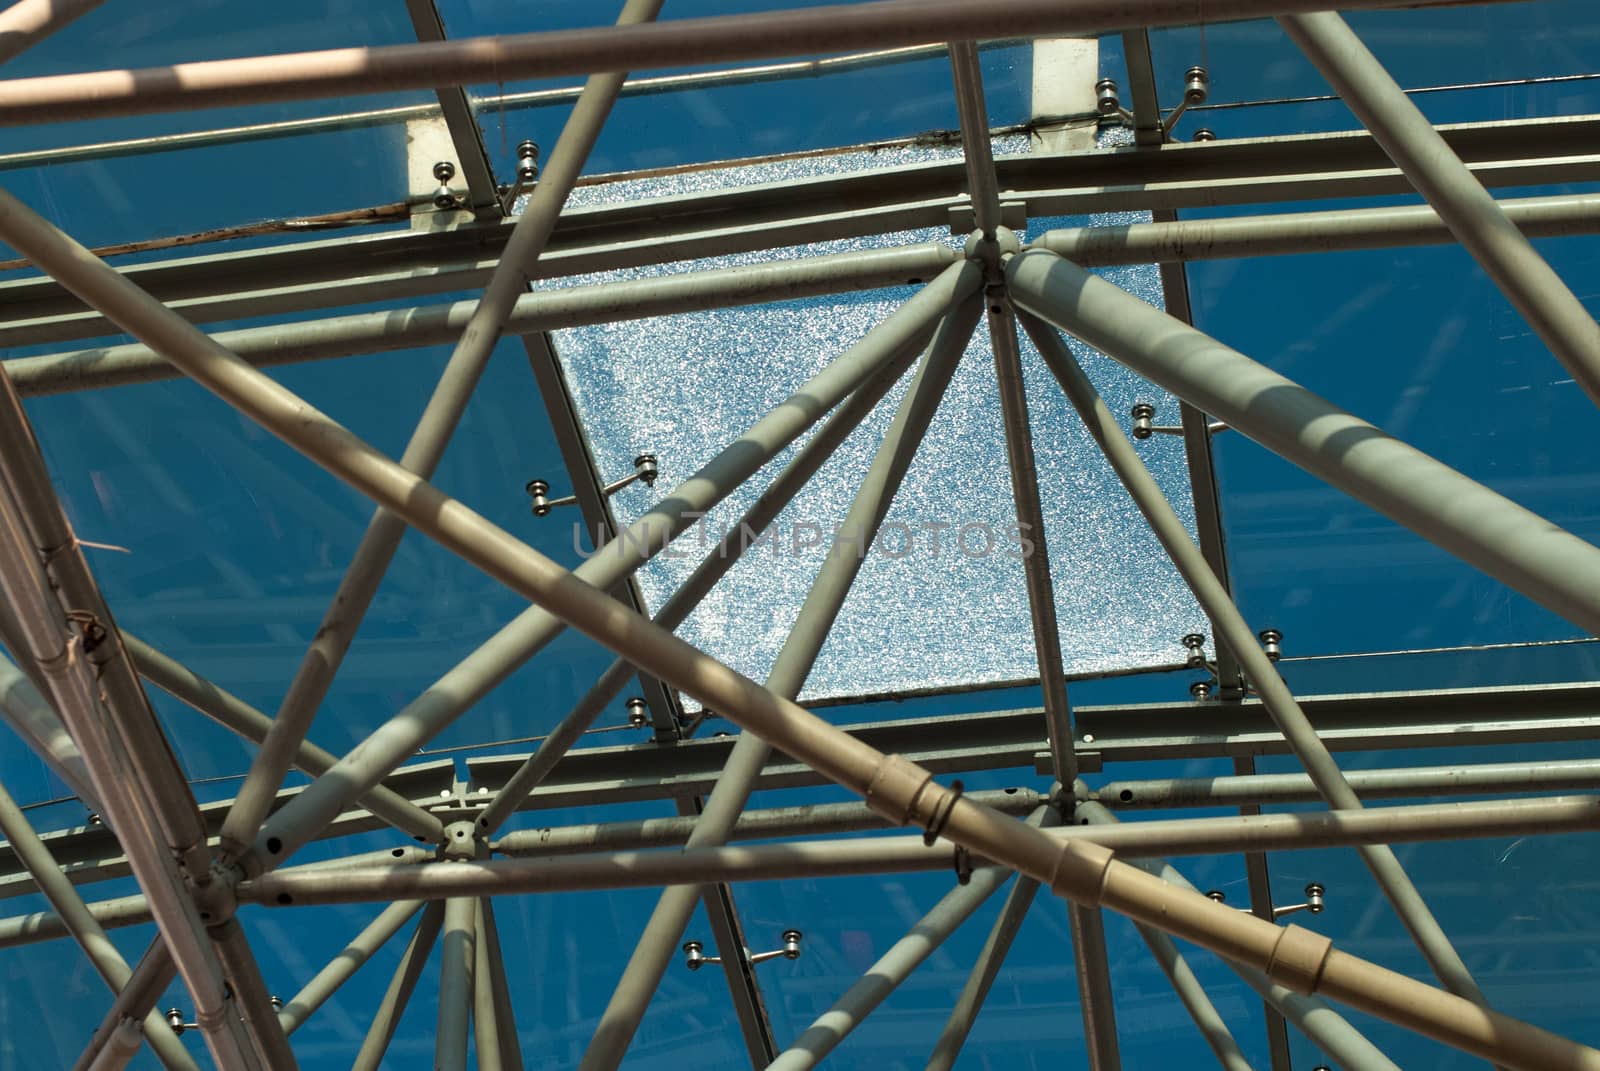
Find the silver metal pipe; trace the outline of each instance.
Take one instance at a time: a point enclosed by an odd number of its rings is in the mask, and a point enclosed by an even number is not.
[[[1049,252],[1035,249],[1011,258],[1007,270],[1010,298],[1027,311],[1071,333],[1264,446],[1369,505],[1590,632],[1600,632],[1600,550],[1231,349]]]
[[[1171,937],[1152,927],[1139,923],[1134,926],[1146,944],[1204,1039],[1225,1071],[1254,1071],[1218,1010]]]
[[[87,1071],[126,1022],[138,1026],[138,1017],[155,1011],[160,996],[176,977],[176,970],[165,942],[158,934],[135,967],[73,1067],[73,1071]]]
[[[1600,1068],[1600,1052],[1471,1003],[1339,951],[1298,927],[1283,928],[1169,886],[1083,842],[1065,844],[963,799],[914,763],[881,752],[739,674],[638,615],[387,458],[287,390],[219,347],[7,194],[0,193],[0,237],[97,308],[167,355],[225,400],[379,503],[402,514],[417,528],[611,649],[624,651],[642,670],[681,690],[868,801],[895,822],[935,824],[949,839],[1050,884],[1059,895],[1089,905],[1102,904],[1236,959],[1270,970],[1284,983],[1327,993],[1373,1014],[1398,1021],[1452,1046],[1527,1071],[1565,1061],[1574,1067]]]
[[[662,627],[675,630],[767,528],[866,417],[899,378],[925,340],[918,339],[916,347],[907,344],[903,354],[846,399],[791,460],[755,504],[747,510],[656,613],[653,620]],[[633,676],[633,669],[626,659],[618,658],[512,775],[477,819],[482,836],[491,835],[532,793]]]
[[[990,141],[988,110],[982,80],[982,70],[976,45],[971,41],[952,41],[948,47],[963,145],[969,193],[977,229],[985,239],[993,241],[1000,223],[999,186]]]
[[[117,994],[128,984],[133,972],[99,923],[93,918],[77,891],[59,868],[51,854],[7,790],[0,784],[0,830],[15,855],[33,877],[38,887],[112,992]],[[154,1052],[169,1071],[198,1071],[197,1066],[160,1014],[152,1009],[146,1009],[147,1014],[139,1014],[134,1021],[136,1031],[141,1023]]]
[[[385,909],[278,1011],[278,1021],[286,1035],[291,1035],[393,936],[423,908],[422,900],[396,902]]]
[[[767,1071],[809,1071],[826,1057],[1013,875],[1003,867],[984,867],[973,872],[966,884],[951,889],[899,940],[889,947],[882,956],[768,1066]],[[1046,804],[1037,809],[1028,820],[1033,826],[1052,825],[1060,819],[1054,808]]]
[[[475,924],[474,963],[472,997],[472,1020],[474,1049],[478,1071],[504,1071],[498,1014],[490,972],[490,944],[483,916],[484,905],[488,902],[484,897],[475,901]],[[499,955],[500,950],[496,947],[493,954]]]
[[[88,773],[76,745],[55,711],[30,677],[9,659],[0,655],[0,713],[11,728],[91,810],[98,812],[104,810],[95,800]]]
[[[1044,232],[1029,247],[1046,249],[1085,267],[1145,263],[1182,263],[1207,260],[1363,250],[1453,243],[1456,238],[1431,206],[1423,205],[1140,223],[1118,226],[1064,228]],[[1600,194],[1573,194],[1497,201],[1500,210],[1529,238],[1590,234],[1600,230]]]
[[[122,1020],[117,1025],[106,1043],[88,1066],[88,1071],[123,1071],[137,1053],[141,1045],[142,1035],[137,1023],[130,1020]]]
[[[1027,316],[1023,321],[1045,362],[1213,625],[1220,640],[1234,652],[1247,679],[1252,683],[1270,715],[1325,800],[1335,811],[1358,811],[1363,805],[1274,665],[1255,640],[1254,633],[1133,446],[1070,351],[1052,329]],[[1359,850],[1363,860],[1437,976],[1452,991],[1480,1003],[1483,997],[1467,968],[1393,852],[1387,845],[1366,845]]]
[[[803,686],[888,511],[970,339],[978,316],[977,295],[969,295],[943,318],[831,546],[766,680],[767,689],[792,700]],[[606,1008],[580,1064],[580,1071],[616,1071],[700,898],[697,887],[674,887],[663,891]],[[724,844],[772,750],[758,734],[741,733],[687,842],[690,849]]]
[[[477,900],[469,897],[455,897],[446,901],[441,942],[442,953],[434,1066],[436,1071],[466,1071],[470,1038],[469,1021],[471,1012],[476,954],[476,928]]]
[[[272,718],[130,633],[122,631],[122,640],[139,674],[195,710],[246,739],[259,743],[269,734]],[[404,833],[428,843],[435,843],[441,838],[443,826],[439,819],[392,790],[379,784],[359,799],[360,804]],[[294,766],[315,777],[329,770],[337,761],[337,756],[303,739],[296,748]]]
[[[1346,780],[1363,800],[1428,796],[1447,796],[1563,790],[1600,790],[1600,760],[1558,760],[1554,761],[1345,771]],[[1147,808],[1231,807],[1317,801],[1320,797],[1308,776],[1297,773],[1198,778],[1159,779],[1109,782],[1095,789],[1092,797],[1114,811]]]
[[[1400,1071],[1397,1067],[1363,1035],[1318,996],[1299,994],[1273,982],[1259,970],[1225,959],[1225,963],[1265,1000],[1342,1068],[1352,1071]],[[1109,810],[1095,802],[1081,802],[1075,814],[1097,830],[1115,828],[1119,820]],[[1134,859],[1133,864],[1181,888],[1197,891],[1172,865],[1158,859]]]
[[[426,906],[378,1007],[374,1012],[368,1031],[352,1065],[352,1071],[377,1071],[383,1060],[398,1024],[430,955],[442,926],[445,906],[441,901]]]
[[[873,2],[756,14],[687,19],[628,29],[588,29],[203,62],[130,71],[105,71],[0,82],[0,124],[6,125],[362,94],[399,89],[425,89],[607,71],[648,69],[958,41],[1051,35],[1089,35],[1137,26],[1185,25],[1196,18],[1192,0],[1080,0],[1064,8],[1057,0],[1011,0],[974,7],[966,0],[880,0]],[[1316,9],[1317,0],[1227,0],[1206,13],[1209,20],[1255,17]],[[1345,10],[1448,4],[1456,0],[1344,0]]]
[[[945,271],[683,483],[618,538],[581,565],[572,575],[594,588],[605,591],[661,549],[864,382],[892,361],[954,302],[977,288],[979,269],[964,262]],[[377,782],[557,635],[564,625],[555,615],[536,605],[519,616],[338,762],[335,768],[270,817],[253,855],[262,865],[273,866],[333,819],[348,803],[352,792]]]
[[[5,63],[76,19],[100,6],[105,0],[17,0],[0,12],[0,63]]]
[[[953,869],[958,861],[950,845],[927,846],[920,837],[873,836],[726,847],[687,846],[681,850],[595,853],[440,865],[367,865],[344,868],[298,868],[268,874],[238,886],[241,901],[272,905],[365,902],[377,899],[450,897],[642,887]],[[1203,855],[1310,849],[1368,844],[1541,835],[1600,829],[1600,797],[1570,796],[1540,799],[1394,807],[1357,811],[1335,811],[1147,821],[1095,828],[1074,825],[1047,832],[1053,844],[1093,843],[1124,857]]]
[[[569,194],[591,152],[625,78],[623,72],[591,75],[565,124],[547,166],[506,243],[499,263],[448,361],[401,458],[401,465],[426,480],[433,475],[466,409],[517,299],[528,290],[533,267],[543,252]],[[221,831],[221,854],[230,860],[247,851],[271,809],[278,790],[407,530],[403,517],[380,507],[373,517],[260,748]],[[616,25],[647,23],[655,18],[664,0],[627,0]]]
[[[794,259],[733,268],[677,273],[645,279],[537,290],[518,297],[504,325],[505,333],[523,335],[600,323],[902,285],[934,276],[962,257],[946,244],[925,244]],[[470,300],[215,333],[214,341],[258,367],[393,351],[444,343],[460,338],[479,302]],[[3,365],[24,397],[179,378],[183,374],[147,346],[136,343],[8,360]]]
[[[1595,403],[1600,405],[1600,324],[1523,235],[1395,81],[1337,13],[1286,14],[1278,20],[1284,31],[1317,67],[1480,266]]]
[[[538,857],[604,850],[628,850],[678,846],[686,843],[698,819],[694,817],[676,817],[563,827],[512,831],[491,842],[491,849],[497,854],[513,857]],[[727,834],[728,841],[824,835],[886,828],[884,820],[862,802],[850,802],[743,811]],[[969,797],[1006,815],[1022,815],[1033,811],[1045,797],[1035,790],[1019,788],[965,793]]]
[[[480,946],[485,948],[487,975],[497,1031],[499,1065],[502,1071],[523,1071],[524,1066],[519,1035],[504,963],[504,946],[500,939],[492,901],[484,897],[480,902]],[[484,977],[480,967],[479,979]],[[480,1051],[480,1062],[484,1059]]]

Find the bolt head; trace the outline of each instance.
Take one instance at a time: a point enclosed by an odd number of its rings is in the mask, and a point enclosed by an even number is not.
[[[450,161],[439,161],[433,166],[432,173],[435,179],[442,183],[446,182],[455,176],[456,172],[456,166]]]
[[[1217,140],[1217,136],[1215,132],[1208,128],[1200,128],[1195,131],[1192,137],[1193,142],[1212,142]]]
[[[1198,633],[1190,633],[1183,636],[1182,641],[1182,645],[1187,648],[1198,648],[1203,647],[1205,640],[1205,635]]]

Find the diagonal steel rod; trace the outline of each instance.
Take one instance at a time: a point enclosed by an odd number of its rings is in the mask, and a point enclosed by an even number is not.
[[[940,321],[928,350],[872,462],[768,676],[767,688],[790,699],[798,694],[819,653],[968,344],[977,319],[977,295],[970,295]],[[602,1015],[579,1071],[613,1071],[620,1064],[692,914],[699,891],[694,887],[674,887],[663,891]],[[687,843],[692,848],[725,843],[772,748],[755,733],[741,733]]]
[[[18,0],[0,12],[0,64],[9,61],[71,22],[101,5],[105,0]]]
[[[427,479],[434,473],[477,385],[515,303],[528,289],[532,267],[544,250],[565,201],[591,151],[625,77],[621,72],[592,75],[568,119],[545,171],[507,241],[500,262],[440,378],[400,461],[403,466]],[[275,796],[407,529],[402,517],[380,508],[374,515],[261,748],[223,826],[221,850],[225,858],[234,858],[246,851],[274,803]],[[628,0],[617,22],[619,26],[654,20],[664,0]]]
[[[1136,929],[1146,944],[1204,1039],[1225,1071],[1254,1071],[1222,1017],[1172,938],[1155,928],[1142,924],[1135,924]]]
[[[1048,741],[1057,783],[1071,785],[1078,775],[1070,708],[1060,647],[1059,629],[1029,411],[1014,315],[997,287],[988,300],[988,325],[994,356],[1014,506],[1020,530],[1028,541],[1023,561],[1033,640],[1040,679]],[[1090,1071],[1119,1071],[1120,1053],[1102,919],[1098,911],[1071,903],[1068,916]]]
[[[965,883],[950,890],[916,923],[906,935],[889,947],[871,967],[769,1065],[767,1071],[809,1071],[830,1055],[847,1036],[890,995],[984,903],[1012,877],[1012,872],[1000,867],[984,867],[973,872]],[[1028,818],[1030,826],[1050,826],[1061,820],[1054,806],[1043,805]]]
[[[962,134],[969,195],[973,206],[976,229],[986,241],[994,241],[1000,222],[999,186],[990,143],[988,112],[982,80],[982,70],[976,44],[971,41],[953,41],[948,46],[960,126]]]
[[[139,1017],[154,1011],[160,996],[176,977],[176,970],[165,942],[158,935],[144,954],[74,1065],[73,1071],[84,1071],[94,1065],[101,1052],[128,1023],[138,1028]]]
[[[87,1067],[87,1071],[123,1071],[139,1051],[142,1036],[137,1025],[130,1020],[122,1020],[116,1026],[94,1059]]]
[[[926,341],[919,338],[915,347],[908,345],[902,355],[843,402],[778,475],[768,489],[710,551],[654,616],[655,623],[674,631],[785,508],[892,387]],[[619,657],[507,781],[477,820],[483,836],[491,836],[543,781],[633,675],[632,666]]]
[[[466,1071],[469,1051],[471,1013],[476,955],[476,934],[477,898],[457,897],[446,901],[441,938],[441,966],[434,1066],[436,1071]]]
[[[139,674],[177,699],[244,738],[260,743],[269,733],[273,720],[261,711],[123,629],[121,636]],[[440,820],[391,789],[378,785],[358,800],[367,809],[396,828],[426,843],[438,843],[444,828]],[[324,773],[337,762],[337,757],[307,740],[301,740],[295,753],[294,766],[314,776]]]
[[[491,955],[498,957],[501,951],[496,945],[491,953],[487,928],[484,921],[484,908],[487,898],[480,898],[475,901],[475,923],[474,966],[472,978],[472,1010],[473,1042],[478,1071],[505,1071],[499,1015],[495,999],[490,963]]]
[[[1346,1071],[1400,1071],[1397,1067],[1362,1034],[1317,996],[1300,994],[1272,982],[1262,971],[1225,959],[1224,963],[1232,969],[1271,1006]],[[1076,814],[1098,829],[1120,829],[1117,817],[1097,801],[1080,802]],[[1137,859],[1133,864],[1181,888],[1196,891],[1180,872],[1164,861],[1157,859]]]
[[[0,829],[12,851],[32,875],[40,891],[67,925],[69,931],[112,992],[117,994],[128,985],[133,972],[102,927],[89,912],[85,904],[4,786],[0,784]],[[198,1071],[197,1066],[160,1014],[152,1008],[134,1020],[141,1024],[153,1051],[169,1071]]]
[[[1007,269],[1010,297],[1015,304],[1079,338],[1295,464],[1367,504],[1589,632],[1600,633],[1600,550],[1268,369],[1052,253],[1033,249],[1010,259]]]
[[[702,516],[867,379],[902,355],[952,303],[976,289],[979,271],[965,262],[951,266],[672,492],[622,534],[577,569],[573,575],[606,591]],[[269,819],[248,862],[274,866],[333,820],[355,796],[393,770],[475,701],[549,642],[564,626],[561,620],[536,604],[517,618],[339,761],[337,765]]]
[[[444,902],[434,902],[426,906],[378,1007],[375,1011],[367,1033],[352,1065],[352,1071],[376,1071],[382,1062],[395,1031],[430,955],[442,926],[445,906]]]
[[[1337,13],[1286,14],[1278,20],[1284,31],[1317,67],[1480,266],[1595,403],[1600,405],[1600,325],[1461,161],[1386,70]]]
[[[94,795],[82,757],[58,715],[33,680],[11,660],[0,655],[0,710],[6,722],[31,750],[38,754],[89,809],[98,812],[104,809],[94,799]],[[13,634],[10,626],[0,625],[0,635],[8,637]]]
[[[954,842],[1050,884],[1057,895],[1092,906],[1104,906],[1271,973],[1275,980],[1304,992],[1320,992],[1460,1049],[1526,1071],[1557,1065],[1600,1070],[1600,1052],[1464,1000],[1333,948],[1330,942],[1297,926],[1281,927],[1170,886],[1083,841],[1056,842],[1048,833],[1013,822],[939,784],[915,762],[884,754],[759,685],[641,617],[389,459],[286,389],[214,343],[14,199],[0,192],[0,236],[98,309],[164,353],[210,390],[375,501],[405,515],[413,526],[612,650],[626,650],[632,661],[869,802],[899,824],[924,823]]]
[[[481,899],[481,924],[480,943],[487,946],[487,976],[495,1018],[499,1048],[500,1071],[523,1071],[524,1066],[509,985],[504,964],[504,946],[501,942],[492,901],[486,897]],[[480,1062],[484,1059],[480,1051]]]
[[[386,908],[292,998],[278,1011],[278,1020],[285,1034],[290,1036],[347,981],[368,961],[370,957],[422,909],[424,903],[419,900],[397,902]]]
[[[1250,627],[1082,369],[1055,331],[1029,316],[1023,321],[1046,363],[1154,533],[1217,630],[1219,639],[1232,649],[1273,720],[1331,808],[1338,810],[1360,810],[1362,803],[1276,669],[1256,641]],[[1372,844],[1360,849],[1362,859],[1441,982],[1451,991],[1480,1003],[1483,996],[1452,944],[1389,846]]]
[[[1196,18],[1195,0],[1007,0],[975,5],[969,0],[882,0],[755,14],[676,20],[647,27],[575,30],[418,44],[344,49],[0,82],[0,125],[374,93],[398,89],[425,89],[617,70],[679,67],[727,61],[846,52],[860,47],[885,48],[959,40],[990,40],[1054,35],[1083,36],[1135,26],[1189,25]],[[1206,19],[1247,18],[1318,9],[1319,0],[1218,0],[1204,10]],[[1461,0],[1342,0],[1345,10],[1449,5]]]

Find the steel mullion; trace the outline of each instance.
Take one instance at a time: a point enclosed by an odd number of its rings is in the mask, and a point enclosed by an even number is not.
[[[468,188],[474,214],[482,218],[499,219],[503,214],[499,194],[473,106],[465,88],[460,86],[441,86],[436,89],[439,105]],[[421,42],[441,42],[448,38],[434,0],[406,0],[406,5],[417,39]]]

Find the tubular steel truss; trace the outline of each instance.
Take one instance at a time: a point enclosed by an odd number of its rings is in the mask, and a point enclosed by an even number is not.
[[[1164,146],[1145,29],[1193,19],[1194,0],[903,0],[655,23],[662,0],[628,0],[615,28],[450,42],[431,3],[407,1],[419,44],[0,82],[0,123],[12,124],[422,87],[436,90],[479,218],[458,228],[195,257],[117,271],[2,191],[0,237],[45,274],[0,286],[0,345],[63,343],[125,331],[136,343],[7,360],[0,377],[0,637],[21,668],[0,698],[7,720],[104,820],[100,826],[40,836],[0,787],[0,898],[42,892],[51,911],[0,920],[0,946],[71,936],[115,995],[76,1066],[121,1068],[146,1044],[168,1069],[199,1066],[155,1003],[174,977],[186,985],[212,1061],[229,1071],[293,1069],[292,1035],[388,941],[408,941],[354,1065],[376,1070],[435,945],[440,949],[435,1068],[525,1066],[495,915],[496,898],[643,886],[662,890],[579,1066],[594,1071],[618,1067],[698,905],[705,904],[752,1064],[800,1070],[818,1063],[1015,873],[1004,909],[926,1062],[951,1068],[1037,892],[1067,900],[1089,1067],[1121,1066],[1102,910],[1128,915],[1223,1067],[1250,1065],[1174,938],[1214,951],[1266,1000],[1274,1068],[1287,1068],[1286,1023],[1350,1069],[1394,1065],[1324,1001],[1346,1005],[1511,1069],[1600,1068],[1600,1052],[1493,1010],[1389,844],[1600,829],[1600,798],[1586,795],[1363,810],[1380,797],[1600,789],[1600,762],[1340,771],[1331,751],[1600,736],[1600,686],[1295,697],[1232,599],[1209,451],[1214,419],[1282,456],[1589,632],[1600,633],[1600,550],[1192,327],[1183,261],[1459,241],[1582,387],[1600,399],[1600,328],[1527,240],[1600,230],[1600,197],[1492,200],[1486,187],[1600,179],[1600,155],[1584,154],[1600,117],[1432,128],[1339,17],[1300,0],[1223,0],[1205,5],[1206,19],[1275,16],[1369,129],[1319,137]],[[270,716],[115,625],[45,471],[21,399],[185,375],[373,501],[377,508],[310,648]],[[1023,565],[1043,708],[837,728],[795,703],[981,318],[993,344],[1015,516],[1039,536]],[[631,67],[683,66],[867,47],[887,60],[947,45],[965,160],[601,208],[565,207]],[[889,286],[928,280],[899,308],[619,534],[547,336],[555,329]],[[1194,704],[1108,709],[1069,704],[1019,341],[1028,337],[1213,625],[1225,702],[1209,704],[1198,732]],[[629,579],[652,555],[814,429],[734,532],[765,529],[906,372],[910,383],[765,683],[750,681],[673,635],[745,549],[732,533],[652,617]],[[774,1043],[728,882],[947,869],[966,877],[783,1052]],[[345,755],[310,741],[318,712],[408,528],[432,538],[533,604]],[[499,338],[523,335],[588,522],[618,537],[571,573],[430,483]],[[977,47],[982,39],[1123,32],[1138,147],[994,160]],[[1354,846],[1438,980],[1434,986],[1345,953],[1310,928],[1276,923],[1262,852]],[[619,657],[529,756],[471,759],[465,787],[450,763],[407,760],[569,627],[602,643]],[[259,371],[257,367],[446,343],[455,348],[398,463]],[[523,213],[506,222],[463,84],[560,73],[588,76]],[[1193,537],[1084,373],[1064,332],[1181,398],[1199,531]],[[285,1004],[270,999],[237,910],[367,901],[388,905]],[[150,708],[147,681],[259,746],[236,800],[200,807]],[[561,276],[950,223],[972,230],[963,252],[938,243],[565,288],[542,285]],[[672,798],[681,817],[503,833],[504,822],[527,808]],[[1413,187],[1428,205],[1179,222],[1178,208],[1400,192]],[[480,300],[207,334],[194,324],[482,286]],[[1197,893],[1159,857],[1252,852],[1250,912]],[[643,682],[656,746],[570,750],[635,675]],[[1084,784],[1080,776],[1129,759],[1234,756],[1235,778]],[[15,55],[97,4],[21,2],[0,15],[0,60]],[[1023,245],[1005,219],[1115,208],[1152,211],[1152,223],[1049,231]],[[389,827],[401,847],[319,863],[285,865],[310,842]],[[1053,788],[963,793],[933,775],[1034,765]],[[752,791],[829,782],[864,802],[747,810]],[[1161,263],[1167,312],[1143,303],[1086,268]],[[681,694],[743,729],[736,739],[681,740]],[[1234,806],[1241,815],[1117,824],[1113,809]],[[133,965],[113,948],[106,929],[154,919],[161,938]],[[139,895],[86,903],[84,885],[129,874]],[[1251,756],[1291,752],[1305,774],[1256,775]],[[1261,804],[1315,800],[1327,811],[1262,815]],[[840,836],[915,824],[926,837]],[[314,777],[306,789],[284,788],[291,767]],[[731,841],[809,837],[741,848]]]

